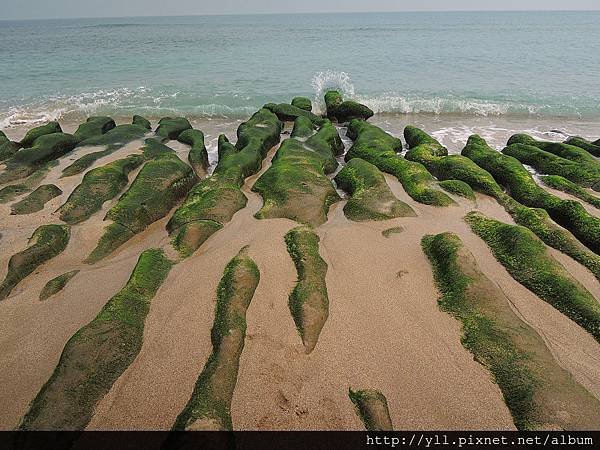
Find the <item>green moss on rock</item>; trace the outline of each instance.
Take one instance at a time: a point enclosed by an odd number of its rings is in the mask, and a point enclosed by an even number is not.
[[[126,158],[112,162],[104,166],[93,169],[86,173],[83,178],[81,183],[76,187],[67,200],[59,209],[60,219],[69,224],[76,224],[88,219],[91,215],[100,210],[103,204],[107,201],[113,198],[127,186],[129,173],[138,167],[143,163],[144,159],[141,155],[131,155]]]
[[[594,338],[600,342],[600,303],[547,252],[543,242],[536,237],[531,231],[524,227],[509,225],[486,217],[479,213],[471,213],[465,218],[473,231],[487,243],[496,257],[505,267],[512,277],[589,332]]]
[[[523,205],[546,210],[550,217],[560,225],[572,232],[574,236],[590,249],[597,254],[600,252],[600,219],[591,215],[578,202],[570,200],[563,200],[556,196],[549,193],[538,185],[527,170],[517,159],[491,149],[483,139],[475,135],[469,138],[467,145],[461,153],[469,158],[492,174],[497,181],[508,189],[512,197]]]
[[[73,135],[62,133],[55,133],[53,134],[45,134],[38,137],[32,147],[23,149],[14,154],[12,157],[5,161],[6,169],[0,175],[0,184],[18,180],[27,177],[47,163],[60,157],[74,149],[78,141]]]
[[[328,120],[324,125],[325,129],[319,132],[304,143],[293,138],[284,141],[273,158],[271,167],[257,180],[252,189],[263,197],[263,206],[254,216],[260,219],[275,218],[286,218],[314,226],[318,226],[326,221],[329,207],[340,199],[331,181],[326,175],[326,170],[336,169],[338,163],[335,159],[336,144],[342,141],[334,128]],[[331,133],[332,129],[337,136],[337,140]]]
[[[59,254],[65,249],[69,241],[69,227],[58,225],[43,225],[36,229],[29,241],[30,245],[24,250],[12,256],[9,261],[7,274],[4,280],[0,286],[0,300],[4,300],[8,297],[15,286],[30,274],[38,267]]]
[[[375,165],[382,171],[396,176],[406,191],[414,200],[424,204],[439,206],[447,206],[455,203],[450,197],[439,189],[435,179],[422,164],[407,160],[396,153],[402,150],[402,142],[398,139],[385,132],[380,128],[361,120],[353,120],[348,126],[348,136],[355,141],[346,155],[346,161],[355,158],[360,158]]]
[[[135,125],[142,127],[150,131],[152,127],[150,121],[149,121],[145,118],[139,115],[134,115],[132,120],[132,124]]]
[[[113,119],[109,117],[105,116],[92,116],[94,117],[89,117],[85,123],[81,124],[75,132],[74,135],[79,141],[83,141],[92,137],[104,134],[114,128],[116,125]]]
[[[593,195],[585,189],[561,176],[555,175],[545,176],[541,178],[544,184],[554,189],[565,192],[578,198],[595,207],[600,209],[600,198]]]
[[[20,146],[25,148],[29,148],[33,146],[37,138],[45,135],[59,133],[63,133],[59,123],[55,121],[52,121],[42,126],[36,127],[28,131],[20,142]]]
[[[41,211],[46,203],[54,198],[60,196],[63,191],[56,186],[51,184],[40,186],[25,198],[19,202],[12,205],[11,210],[11,214],[20,215],[29,214]]]
[[[329,311],[329,303],[326,282],[327,264],[321,257],[319,253],[319,237],[311,228],[303,226],[290,230],[285,236],[285,240],[289,254],[294,262],[298,277],[297,283],[289,298],[289,308],[303,343],[306,353],[311,353],[317,344],[320,333],[327,320]]]
[[[499,288],[480,271],[474,258],[457,236],[451,233],[445,233],[434,236],[426,236],[422,241],[423,248],[433,266],[435,279],[442,295],[439,301],[440,307],[461,321],[463,332],[462,345],[473,353],[476,360],[490,371],[500,388],[517,428],[521,430],[560,429],[582,429],[596,426],[600,404],[595,398],[574,380],[571,375],[557,363],[541,336],[513,311],[510,301]],[[519,244],[529,248],[534,241],[542,245],[529,231],[519,227],[522,233],[529,235],[527,240],[518,239]],[[528,261],[518,251],[512,251],[510,255],[517,255],[524,270]],[[502,245],[510,246],[514,245],[508,234],[501,235]],[[536,259],[540,263],[547,269],[545,264]]]
[[[276,115],[281,121],[285,122],[289,121],[293,122],[299,117],[307,117],[315,126],[319,126],[324,123],[324,119],[316,115],[311,112],[292,105],[283,103],[279,104],[269,103],[262,106]]]
[[[325,95],[325,100],[327,111],[327,117],[333,120],[336,120],[341,123],[345,123],[355,119],[366,120],[374,115],[374,113],[371,109],[364,105],[354,101],[344,101],[341,95],[338,91],[328,91]]]
[[[539,141],[526,134],[517,134],[512,136],[507,142],[507,146],[511,146],[517,144],[532,146],[565,159],[582,164],[589,164],[598,168],[600,164],[591,154],[577,146],[562,143],[546,141]]]
[[[212,175],[199,182],[190,192],[182,206],[177,209],[167,225],[174,246],[184,257],[192,254],[212,233],[231,220],[234,214],[246,205],[247,200],[241,189],[246,178],[259,171],[269,150],[278,143],[283,125],[276,115],[269,110],[263,108],[252,116],[248,121],[241,124],[237,129],[238,140],[235,146],[231,145],[224,136],[219,138],[220,152],[219,162]]]
[[[349,388],[349,397],[355,407],[357,415],[359,416],[367,431],[393,431],[392,422],[390,416],[386,397],[380,391],[370,389],[353,391]]]
[[[591,154],[596,157],[600,156],[600,140],[595,142],[591,142],[583,138],[575,136],[577,137],[572,137],[566,140],[565,143],[566,144],[574,146],[581,148],[585,150]]]
[[[254,261],[247,256],[246,250],[242,249],[240,253],[230,261],[226,267],[218,288],[214,323],[211,332],[211,341],[213,350],[196,383],[188,403],[176,419],[172,429],[183,431],[232,431],[231,403],[237,380],[239,360],[243,350],[246,333],[246,313],[260,279],[260,273]]]
[[[148,160],[154,159],[162,155],[167,154],[173,154],[175,153],[173,149],[153,138],[148,138],[144,141],[144,145],[142,148],[142,153],[145,159]]]
[[[71,337],[65,346],[59,361],[53,373],[34,399],[19,426],[18,430],[83,430],[89,423],[99,402],[109,391],[115,382],[130,365],[138,354],[142,345],[145,321],[152,300],[171,269],[172,263],[160,249],[148,249],[141,254],[129,280],[123,289],[108,301],[96,318],[82,328]]]
[[[298,139],[302,139],[307,138],[313,135],[315,131],[313,123],[307,117],[299,116],[294,122],[294,126],[291,135],[292,138]]]
[[[110,254],[134,235],[143,231],[151,224],[167,215],[179,200],[183,198],[190,189],[198,180],[191,167],[180,160],[175,153],[165,153],[147,162],[142,168],[128,190],[122,195],[117,203],[107,213],[105,219],[113,221],[106,229],[97,246],[87,259],[87,263],[94,263]]]
[[[188,156],[188,159],[193,169],[199,177],[205,176],[209,165],[208,155],[204,141],[204,135],[200,130],[192,129],[188,129],[179,134],[178,141],[191,146]]]
[[[177,117],[173,118],[169,117],[166,117],[159,120],[158,126],[155,133],[163,138],[167,139],[176,140],[181,133],[186,130],[193,128],[189,122],[186,118],[182,117]]]
[[[470,185],[460,180],[445,180],[439,182],[439,185],[446,191],[452,194],[466,198],[470,200],[475,200],[475,195]]]
[[[11,141],[5,137],[0,137],[0,162],[5,160],[11,157],[20,150],[20,146],[18,143]]]
[[[350,160],[335,178],[338,187],[352,195],[344,207],[344,213],[350,219],[355,221],[386,220],[399,217],[416,216],[414,210],[407,204],[397,199],[391,191],[381,171],[375,166],[359,158],[355,158]]]
[[[308,111],[312,111],[312,104],[311,100],[305,97],[296,97],[291,101],[291,105],[304,110]]]
[[[71,279],[81,271],[77,270],[74,270],[60,275],[50,280],[44,287],[40,293],[39,300],[44,301],[62,291],[66,286]]]

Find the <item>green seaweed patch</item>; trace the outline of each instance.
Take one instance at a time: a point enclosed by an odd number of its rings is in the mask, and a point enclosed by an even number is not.
[[[18,143],[5,139],[0,138],[0,162],[10,158],[19,151],[20,147]]]
[[[292,138],[300,139],[305,138],[312,136],[315,132],[313,123],[307,117],[299,116],[294,122],[294,126],[291,135]]]
[[[205,176],[209,165],[208,155],[204,141],[204,135],[200,130],[192,129],[188,129],[179,134],[178,141],[191,146],[188,156],[188,159],[191,165],[198,176]]]
[[[387,229],[382,231],[382,235],[386,238],[390,238],[391,237],[395,234],[399,234],[403,232],[404,232],[404,227],[400,226],[389,228]]]
[[[48,281],[40,293],[39,300],[44,301],[62,291],[66,286],[71,279],[81,271],[78,270],[74,270],[60,275]]]
[[[4,280],[0,286],[0,300],[6,299],[10,294],[14,287],[34,271],[39,266],[58,255],[65,249],[69,241],[70,234],[68,226],[54,225],[42,225],[36,229],[29,241],[29,246],[24,250],[12,256],[9,260],[7,274]]]
[[[399,217],[416,216],[414,210],[407,204],[397,199],[391,191],[381,171],[375,166],[359,158],[355,158],[350,160],[335,178],[337,186],[352,195],[344,207],[344,213],[349,219],[354,221],[387,220]]]
[[[591,142],[581,137],[576,136],[570,138],[565,141],[565,144],[578,147],[583,149],[591,154],[596,157],[600,156],[600,140],[595,142]]]
[[[479,213],[472,212],[465,217],[472,230],[486,242],[498,260],[507,270],[513,278],[589,332],[594,338],[600,342],[600,303],[547,252],[543,242],[528,229],[521,226],[509,225],[486,217]]]
[[[134,115],[132,119],[132,124],[135,125],[142,127],[149,131],[151,130],[151,123],[147,119],[142,116],[138,115]]]
[[[327,264],[319,254],[319,236],[309,227],[301,226],[291,230],[284,236],[288,251],[295,265],[298,278],[296,285],[289,297],[288,305],[304,346],[306,353],[311,353],[317,344],[319,336],[327,320],[329,312],[329,303],[326,282]]]
[[[38,169],[19,183],[6,186],[0,190],[0,203],[6,203],[13,200],[17,197],[31,191],[38,186],[45,177],[51,168],[56,166],[58,164],[56,160],[53,160],[43,165]]]
[[[554,189],[567,193],[576,197],[597,208],[600,208],[600,198],[592,194],[585,189],[561,176],[557,175],[552,175],[548,176],[545,176],[541,178],[544,184]]]
[[[81,124],[75,132],[74,135],[78,140],[82,141],[95,136],[104,134],[113,129],[116,125],[113,119],[109,117],[105,116],[92,116],[94,117],[89,117],[85,123]]]
[[[470,200],[475,200],[475,195],[470,185],[460,180],[445,180],[439,182],[439,185],[446,191],[452,194],[466,198]]]
[[[246,247],[227,264],[217,290],[217,298],[214,323],[211,332],[211,341],[213,349],[196,383],[188,403],[177,418],[172,428],[174,430],[199,431],[219,431],[232,430],[231,410],[231,402],[237,381],[240,357],[243,351],[246,332],[246,313],[260,279],[260,274],[257,266],[246,254]]]
[[[327,112],[327,117],[340,123],[345,123],[355,119],[362,120],[366,120],[373,116],[374,112],[365,105],[351,100],[344,101],[339,91],[328,91],[325,95],[325,100]]]
[[[291,105],[304,110],[308,111],[312,111],[312,103],[310,99],[306,97],[296,97],[291,101]]]
[[[109,391],[115,382],[131,364],[141,349],[143,338],[145,320],[150,308],[151,301],[166,278],[173,264],[160,249],[148,249],[141,254],[129,280],[122,290],[109,300],[94,320],[77,331],[69,340],[65,346],[59,361],[53,373],[34,399],[19,426],[18,430],[83,430],[88,424],[98,403]]]
[[[173,149],[153,138],[148,138],[144,141],[144,145],[142,148],[142,153],[144,157],[148,160],[157,158],[157,157],[165,154],[174,153]]]
[[[112,162],[106,165],[91,170],[85,174],[80,184],[76,187],[67,200],[58,210],[61,220],[71,225],[79,223],[88,219],[91,215],[100,210],[105,202],[117,196],[126,186],[129,180],[128,177],[129,173],[141,165],[145,159],[140,155],[131,155],[126,158]]]
[[[197,182],[197,178],[191,167],[180,160],[175,153],[171,152],[162,154],[147,162],[142,168],[128,190],[122,195],[117,203],[107,212],[105,219],[115,222],[107,227],[97,246],[85,262],[94,263],[109,255],[134,235],[143,231],[151,224],[167,215],[179,200],[184,197],[193,185]]]
[[[511,146],[517,144],[532,146],[565,159],[583,164],[588,164],[596,167],[596,168],[600,167],[600,164],[591,154],[577,146],[562,143],[537,140],[526,134],[518,134],[511,136],[507,143],[507,146]]]
[[[380,128],[361,120],[352,120],[348,128],[348,136],[355,141],[346,155],[346,161],[356,158],[360,158],[376,166],[382,171],[395,176],[403,186],[406,192],[416,201],[424,204],[436,206],[448,206],[456,203],[437,187],[437,181],[421,163],[410,161],[397,154],[402,148],[402,142],[384,131]]]
[[[53,184],[49,184],[47,185],[42,185],[28,195],[27,197],[11,206],[11,214],[18,215],[22,215],[34,213],[42,210],[47,202],[58,196],[62,195],[62,190]]]
[[[321,126],[324,122],[325,119],[316,115],[311,112],[292,105],[283,103],[279,104],[269,103],[262,106],[276,115],[282,122],[294,122],[299,117],[306,117],[316,126]]]
[[[189,122],[186,118],[182,117],[166,117],[159,120],[158,126],[155,132],[157,135],[163,138],[172,140],[176,140],[183,131],[193,128]]]
[[[59,123],[55,121],[51,121],[44,125],[36,127],[28,131],[20,142],[20,146],[24,148],[28,148],[32,147],[37,139],[38,138],[45,135],[59,133],[63,133]]]
[[[353,391],[349,387],[349,397],[355,407],[356,412],[363,423],[367,431],[393,431],[393,428],[386,397],[380,391],[371,389]]]

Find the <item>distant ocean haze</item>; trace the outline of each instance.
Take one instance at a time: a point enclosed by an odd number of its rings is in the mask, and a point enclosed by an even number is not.
[[[0,128],[37,123],[53,119],[78,120],[94,113],[125,117],[137,113],[153,117],[177,113],[192,117],[244,118],[268,101],[289,101],[296,95],[308,96],[322,109],[322,97],[327,88],[337,88],[380,113],[426,113],[436,115],[458,114],[477,117],[564,118],[570,120],[600,120],[600,60],[594,56],[600,51],[600,12],[459,12],[453,13],[388,13],[128,18],[0,22]]]

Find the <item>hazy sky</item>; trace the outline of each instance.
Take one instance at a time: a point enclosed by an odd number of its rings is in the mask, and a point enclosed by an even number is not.
[[[0,0],[0,19],[60,18],[67,17],[104,17],[162,15],[244,14],[251,13],[341,12],[388,11],[449,10],[600,10],[600,2],[596,0],[420,0],[291,0],[223,0],[213,1],[191,0],[26,0]]]

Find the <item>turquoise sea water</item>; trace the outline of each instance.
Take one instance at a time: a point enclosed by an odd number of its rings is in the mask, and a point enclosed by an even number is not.
[[[181,113],[189,116],[244,117],[268,101],[288,101],[297,94],[320,99],[325,88],[336,87],[371,106],[377,112],[383,112],[550,117],[600,119],[600,12],[474,12],[470,13],[389,13],[85,19],[37,21],[0,21],[0,128],[52,119],[66,119],[98,113],[129,115],[135,112],[157,117],[164,114]]]

